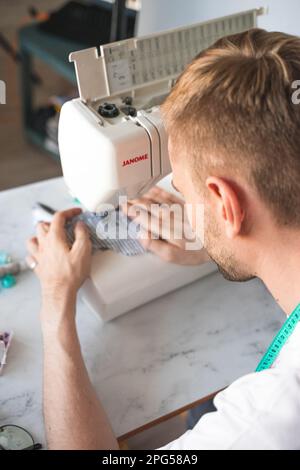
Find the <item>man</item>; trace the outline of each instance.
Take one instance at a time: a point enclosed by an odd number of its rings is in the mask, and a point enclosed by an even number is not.
[[[198,56],[182,75],[162,107],[162,112],[169,139],[169,150],[173,173],[173,183],[189,205],[205,204],[204,247],[226,278],[235,281],[245,281],[257,276],[263,281],[286,314],[291,314],[300,300],[300,107],[292,102],[293,82],[300,77],[300,39],[279,33],[270,33],[257,29],[221,40]],[[118,447],[109,423],[90,383],[82,358],[75,326],[75,308],[76,292],[88,274],[90,265],[90,245],[84,227],[77,226],[75,244],[69,250],[63,229],[66,218],[78,213],[73,210],[56,215],[51,227],[41,224],[36,237],[29,242],[28,249],[41,283],[43,303],[41,315],[45,358],[44,397],[45,418],[49,448],[96,449],[113,449]],[[166,449],[300,449],[300,324],[294,331],[271,368],[242,377],[217,396],[214,402],[217,411],[204,415],[194,428],[169,445]],[[184,261],[188,255],[177,246],[149,238],[148,248],[168,260]],[[167,196],[154,190],[150,199],[164,200]],[[191,224],[196,233],[200,232],[192,215]]]

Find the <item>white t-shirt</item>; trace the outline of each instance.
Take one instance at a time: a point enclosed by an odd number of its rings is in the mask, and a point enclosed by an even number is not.
[[[252,373],[242,377],[234,382],[225,390],[221,392],[215,397],[214,402],[217,411],[204,415],[192,430],[188,431],[179,438],[163,448],[165,450],[201,450],[224,449],[228,450],[249,449],[300,450],[300,322],[285,345],[271,368],[260,372]]]

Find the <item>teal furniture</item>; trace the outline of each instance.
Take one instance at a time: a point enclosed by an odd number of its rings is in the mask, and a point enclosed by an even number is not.
[[[76,79],[74,65],[68,61],[69,54],[74,51],[82,49],[90,46],[56,35],[47,32],[41,29],[38,23],[34,23],[19,30],[19,41],[21,80],[22,109],[25,134],[29,140],[40,146],[48,151],[57,159],[59,159],[58,150],[51,145],[49,138],[39,130],[40,126],[33,125],[34,118],[36,115],[34,105],[34,84],[32,80],[33,72],[33,58],[37,57],[72,83],[76,85]],[[134,10],[126,9],[126,0],[116,0],[111,4],[106,1],[100,0],[94,0],[94,4],[96,4],[103,9],[110,12],[110,33],[109,37],[101,35],[99,29],[99,43],[101,43],[100,36],[105,43],[123,39],[133,35],[133,32],[136,14]]]
[[[20,70],[21,74],[21,88],[22,104],[23,122],[25,134],[28,139],[48,151],[58,160],[59,156],[52,148],[47,146],[47,141],[46,136],[36,130],[32,125],[32,120],[34,113],[34,85],[30,77],[32,72],[33,62],[34,57],[38,58],[58,72],[62,76],[75,85],[76,79],[74,65],[67,60],[70,52],[84,48],[82,44],[70,41],[44,32],[39,29],[38,24],[35,23],[20,29],[19,34],[19,43],[21,58]]]

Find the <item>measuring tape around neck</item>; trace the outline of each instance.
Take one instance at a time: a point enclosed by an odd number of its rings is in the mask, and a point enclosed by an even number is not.
[[[268,349],[256,368],[256,373],[266,369],[270,368],[279,354],[282,348],[292,334],[300,319],[300,304],[299,304],[292,313],[287,319],[273,340]]]

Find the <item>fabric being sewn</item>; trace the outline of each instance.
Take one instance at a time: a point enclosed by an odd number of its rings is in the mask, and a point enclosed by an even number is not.
[[[102,250],[112,250],[123,254],[127,256],[133,256],[147,253],[141,244],[139,240],[142,234],[141,226],[129,219],[121,210],[117,209],[116,210],[103,213],[84,212],[77,216],[67,223],[66,228],[68,239],[71,244],[74,242],[74,226],[78,221],[82,221],[86,224],[92,243],[93,251]]]

